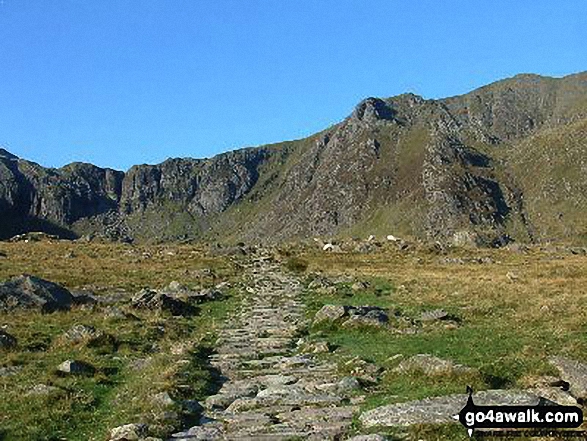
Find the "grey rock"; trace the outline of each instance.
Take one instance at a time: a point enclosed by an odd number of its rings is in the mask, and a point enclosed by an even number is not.
[[[359,307],[348,307],[348,311],[350,316],[342,325],[346,327],[359,326],[385,326],[389,321],[389,316],[382,308],[371,306],[363,306]]]
[[[89,375],[95,373],[95,368],[88,363],[82,361],[76,360],[66,360],[57,367],[58,372],[65,374],[72,375]]]
[[[421,373],[428,376],[464,374],[474,373],[476,370],[472,368],[457,364],[450,360],[447,360],[427,354],[418,354],[401,361],[400,363],[395,369],[395,371],[400,373],[411,372]]]
[[[68,310],[72,304],[74,299],[71,293],[63,287],[54,283],[29,275],[24,275],[15,277],[0,285],[0,310],[7,310],[32,308],[37,309],[43,312],[51,312],[57,310]]]
[[[420,424],[437,424],[454,423],[453,415],[457,414],[466,404],[468,395],[464,394],[459,394],[441,397],[437,397],[380,407],[363,413],[359,418],[360,422],[366,427],[380,426],[384,427],[405,426]],[[530,392],[511,390],[491,390],[474,393],[474,402],[478,405],[538,405],[541,401],[540,397]]]
[[[575,360],[560,356],[559,356],[549,358],[550,363],[559,371],[561,379],[569,383],[570,386],[569,391],[576,399],[584,401],[587,400],[587,364]]]
[[[314,318],[314,323],[316,324],[324,322],[333,322],[337,320],[341,319],[347,315],[348,309],[347,307],[339,305],[324,305],[316,314]]]
[[[83,344],[91,347],[111,345],[114,344],[114,338],[100,330],[99,330],[92,326],[81,324],[76,324],[62,335],[61,340],[74,345],[78,345]]]
[[[57,387],[51,386],[44,384],[37,384],[27,391],[25,395],[28,396],[52,396],[59,395],[65,393]]]
[[[193,315],[196,311],[193,306],[183,301],[155,291],[147,289],[143,289],[132,298],[131,303],[133,307],[140,309],[156,310],[170,313],[171,315],[178,316]]]
[[[449,318],[449,313],[447,312],[443,309],[436,309],[434,310],[422,312],[421,317],[420,315],[420,320],[424,322],[428,322],[440,320],[444,320]]]
[[[347,441],[385,441],[389,440],[389,438],[383,435],[377,434],[371,434],[369,435],[358,435],[348,439]]]
[[[128,424],[114,428],[110,432],[110,441],[143,441],[148,435],[148,426],[145,424]]]

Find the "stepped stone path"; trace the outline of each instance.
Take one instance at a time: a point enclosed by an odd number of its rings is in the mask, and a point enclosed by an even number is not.
[[[296,278],[280,272],[278,266],[261,259],[253,263],[246,271],[251,280],[241,306],[233,318],[226,321],[225,327],[221,330],[215,354],[211,356],[210,363],[221,372],[224,382],[217,394],[207,398],[200,425],[172,436],[174,440],[243,440],[342,439],[352,423],[352,419],[358,408],[353,406],[348,379],[338,379],[335,365],[318,360],[316,356],[299,353],[296,346],[300,333],[307,325],[304,315],[304,306],[300,299],[302,286]]]

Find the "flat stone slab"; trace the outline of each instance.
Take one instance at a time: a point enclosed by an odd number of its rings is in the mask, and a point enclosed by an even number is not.
[[[367,427],[380,426],[392,427],[397,426],[406,426],[418,424],[439,424],[455,422],[452,416],[458,414],[467,402],[468,394],[457,394],[441,397],[437,397],[384,406],[365,412],[359,418],[362,424]],[[537,405],[542,401],[539,396],[531,392],[516,390],[489,390],[475,393],[473,397],[475,404],[480,405]]]

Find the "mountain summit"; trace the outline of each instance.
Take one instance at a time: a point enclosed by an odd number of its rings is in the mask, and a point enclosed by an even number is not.
[[[587,192],[587,72],[558,79],[533,75],[519,75],[481,88],[461,96],[431,101],[411,93],[384,99],[372,97],[361,101],[347,119],[306,139],[224,153],[210,159],[170,159],[158,165],[136,165],[126,173],[76,162],[59,169],[48,169],[0,150],[0,236],[5,238],[24,231],[41,230],[72,237],[83,234],[101,234],[113,239],[158,240],[200,239],[275,241],[313,236],[391,234],[454,242],[464,237],[480,243],[498,244],[513,240],[586,240],[587,222],[584,214]]]

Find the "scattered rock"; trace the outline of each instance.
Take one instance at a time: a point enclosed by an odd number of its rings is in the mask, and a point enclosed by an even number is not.
[[[587,401],[587,364],[575,360],[560,356],[549,358],[550,363],[559,371],[561,379],[569,384],[569,391],[572,396],[576,398],[579,402],[583,402]]]
[[[387,325],[389,318],[386,312],[382,308],[371,306],[362,306],[360,307],[348,307],[349,318],[343,323],[343,327],[364,326],[374,326],[379,327]]]
[[[144,309],[164,311],[176,316],[194,315],[197,309],[182,300],[175,299],[165,294],[155,291],[147,289],[143,289],[132,298],[131,303],[133,307],[140,309]]]
[[[351,285],[351,289],[355,292],[356,292],[368,289],[370,286],[370,284],[368,282],[364,281],[357,281]]]
[[[44,384],[37,384],[30,389],[26,393],[27,396],[42,396],[59,395],[63,393],[63,391],[57,387],[52,386]]]
[[[82,361],[76,360],[68,360],[60,364],[57,368],[58,372],[65,374],[72,375],[90,375],[95,372],[95,368],[88,363]]]
[[[14,348],[17,344],[17,339],[13,336],[5,331],[0,329],[0,350],[6,349],[10,349]]]
[[[429,322],[441,320],[446,320],[450,319],[450,316],[448,312],[443,309],[436,309],[434,310],[422,312],[420,319],[423,322]]]
[[[111,346],[115,344],[115,340],[114,337],[99,330],[92,326],[80,324],[76,324],[61,336],[61,341],[76,345],[83,345],[91,347],[98,347]]]
[[[70,308],[74,299],[71,293],[63,287],[54,283],[29,275],[23,275],[12,278],[0,286],[0,310],[11,310],[23,308],[38,309],[43,312],[51,312],[57,310],[66,310]]]
[[[412,372],[422,373],[427,376],[448,375],[457,375],[477,372],[475,369],[458,364],[456,364],[452,361],[433,356],[429,354],[417,354],[403,361],[396,367],[395,371],[401,373]]]
[[[55,241],[60,240],[59,236],[49,234],[42,232],[27,232],[29,233],[20,234],[12,237],[9,241],[12,242],[23,242],[28,243],[28,242],[51,241]]]
[[[346,316],[348,311],[347,307],[339,305],[324,305],[315,315],[314,320],[314,324],[316,324],[329,321],[329,322],[333,322],[341,319]]]
[[[129,424],[121,426],[115,428],[110,431],[110,441],[143,441],[148,435],[148,426],[145,424]]]
[[[359,435],[348,439],[347,441],[386,441],[390,439],[385,436],[378,434],[372,434],[368,435]]]
[[[174,405],[175,405],[175,401],[171,398],[168,392],[164,391],[153,396],[152,401],[154,404],[159,406],[166,407],[170,407]]]
[[[13,376],[18,374],[22,371],[23,367],[23,366],[18,365],[16,366],[8,366],[0,367],[0,377],[8,377]]]

